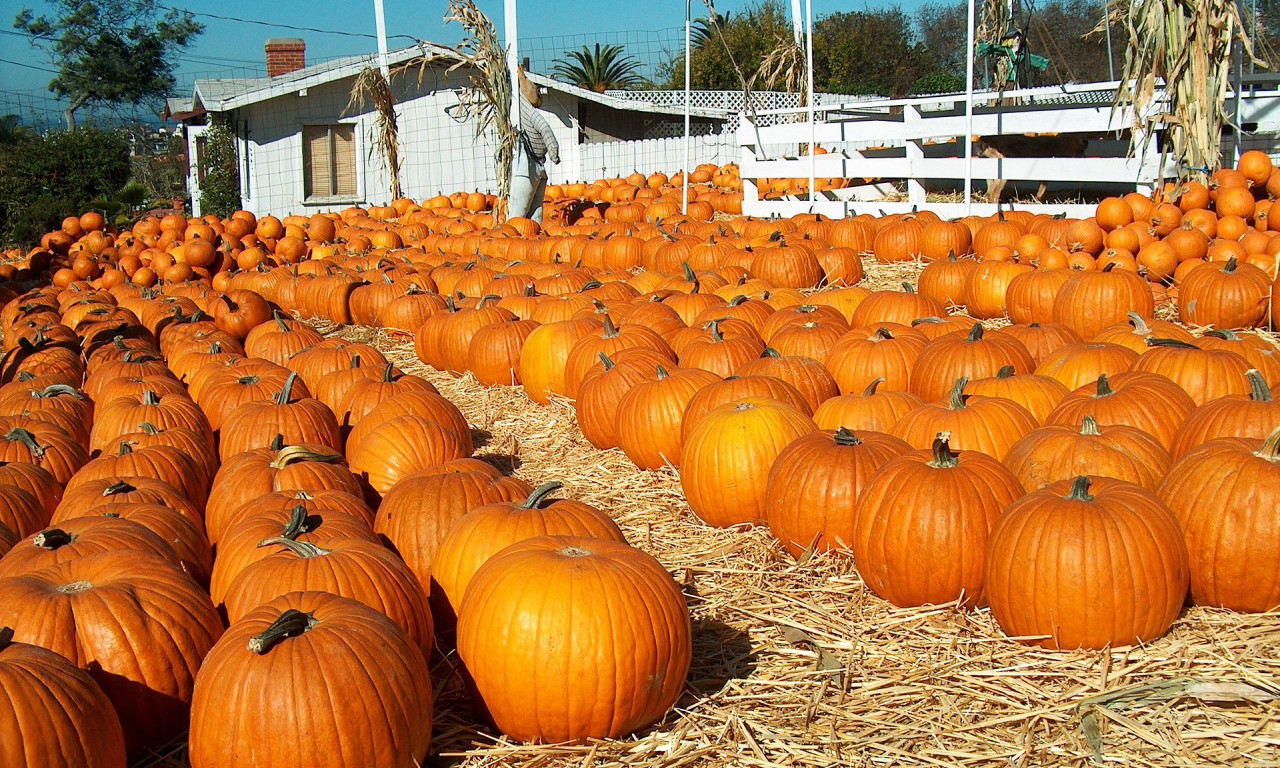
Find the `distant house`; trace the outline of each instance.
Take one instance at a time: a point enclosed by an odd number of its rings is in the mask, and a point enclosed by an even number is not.
[[[376,55],[353,56],[305,67],[305,45],[300,39],[270,39],[266,46],[268,77],[197,80],[191,101],[173,100],[166,111],[185,125],[191,164],[188,182],[195,214],[200,212],[198,184],[205,133],[213,115],[224,116],[235,134],[239,159],[242,206],[255,213],[304,214],[390,202],[390,176],[377,146],[377,116],[371,104],[349,106],[352,87],[361,70],[378,64]],[[477,137],[474,122],[458,114],[460,94],[469,81],[467,69],[447,71],[459,58],[450,48],[423,43],[388,53],[390,68],[405,67],[393,80],[402,158],[401,181],[404,194],[417,200],[458,190],[496,191],[493,132]],[[683,105],[667,98],[661,105],[645,101],[642,94],[596,93],[531,73],[531,79],[545,89],[542,110],[560,141],[561,164],[549,167],[551,183],[599,178],[604,175],[678,170],[682,161]],[[737,110],[700,106],[691,110],[695,143],[691,162],[728,162],[736,148],[727,127]]]

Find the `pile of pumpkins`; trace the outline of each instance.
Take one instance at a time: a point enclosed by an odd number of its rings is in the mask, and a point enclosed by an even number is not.
[[[193,766],[288,765],[321,749],[373,766],[426,754],[431,708],[425,658],[434,643],[456,643],[483,710],[504,733],[525,741],[618,737],[660,719],[678,697],[691,659],[688,612],[676,583],[651,557],[629,547],[607,514],[500,473],[474,458],[466,419],[424,379],[397,371],[375,347],[324,338],[307,320],[369,326],[411,339],[423,363],[495,386],[521,386],[534,402],[571,399],[583,437],[601,449],[619,448],[641,469],[677,468],[691,511],[711,526],[766,525],[791,557],[827,550],[851,557],[868,587],[895,605],[987,606],[1008,635],[1049,648],[1095,648],[1149,641],[1166,633],[1185,602],[1260,612],[1280,605],[1280,550],[1273,535],[1280,484],[1280,363],[1275,346],[1253,330],[1271,323],[1275,262],[1265,200],[1276,173],[1249,154],[1210,188],[1182,184],[1157,197],[1110,198],[1082,222],[1019,214],[946,222],[929,215],[765,220],[720,216],[712,205],[671,210],[672,178],[645,177],[550,192],[549,221],[496,220],[484,195],[459,195],[310,217],[151,218],[115,233],[95,214],[71,217],[38,248],[4,267],[0,415],[0,627],[0,692],[35,667],[80,691],[40,755],[100,749],[113,758],[69,758],[74,765],[112,765],[181,731],[189,703]],[[874,292],[861,287],[865,259],[926,261],[917,286]],[[371,716],[388,730],[377,738],[303,725]],[[48,700],[0,695],[0,705],[44,712]],[[1154,319],[1157,305],[1173,300],[1188,326]],[[725,169],[697,169],[719,187],[731,177]],[[124,727],[90,729],[114,712]],[[534,680],[506,675],[507,663],[532,672]]]
[[[427,663],[435,645],[456,646],[476,693],[477,708],[503,732],[525,741],[567,741],[624,736],[661,718],[680,696],[691,659],[690,617],[679,586],[653,557],[629,546],[609,515],[580,501],[552,498],[558,483],[536,489],[472,456],[472,432],[459,410],[426,380],[397,370],[372,346],[325,338],[309,324],[281,314],[255,292],[212,290],[207,281],[169,285],[155,294],[134,283],[49,285],[15,295],[0,312],[4,343],[0,392],[0,743],[19,766],[123,767],[190,730],[188,755],[193,768],[302,765],[335,760],[366,766],[402,766],[424,762],[430,747],[434,693]]]

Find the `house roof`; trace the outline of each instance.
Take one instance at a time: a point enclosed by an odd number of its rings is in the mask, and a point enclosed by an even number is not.
[[[339,58],[273,77],[212,79],[200,79],[195,82],[194,101],[209,111],[222,112],[356,75],[369,66],[378,63],[378,55],[374,53]],[[388,64],[397,65],[421,56],[459,60],[459,54],[451,49],[431,43],[421,42],[412,46],[388,52]]]
[[[193,100],[187,103],[184,113],[202,108],[212,112],[223,112],[359,74],[364,68],[377,63],[377,54],[365,54],[335,59],[274,77],[202,79],[196,81]],[[671,115],[683,115],[683,104],[654,103],[637,96],[624,98],[567,84],[538,73],[529,73],[529,79],[538,85],[616,109]],[[461,58],[453,49],[421,41],[415,45],[388,52],[388,64],[397,65],[421,56],[457,61]],[[695,106],[690,109],[691,116],[724,119],[731,116],[727,110]],[[177,113],[176,104],[169,109]]]

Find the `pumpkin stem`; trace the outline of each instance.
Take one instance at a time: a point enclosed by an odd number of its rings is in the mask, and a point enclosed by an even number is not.
[[[711,321],[710,326],[710,332],[713,342],[717,342],[717,343],[725,341],[724,337],[720,330],[719,323],[719,319]]]
[[[957,379],[950,392],[949,397],[949,410],[957,410],[966,408],[964,389],[969,382],[968,377],[962,377]]]
[[[34,458],[39,459],[43,458],[45,451],[44,447],[39,445],[33,433],[25,429],[19,427],[15,427],[5,434],[5,439],[11,442],[21,442],[28,450]]]
[[[1280,461],[1280,426],[1270,433],[1259,450],[1253,454],[1273,464]]]
[[[1135,334],[1147,336],[1152,332],[1145,320],[1139,313],[1131,311],[1127,313],[1131,327],[1132,327]]]
[[[1246,374],[1249,380],[1251,387],[1251,400],[1259,402],[1269,402],[1273,400],[1267,383],[1258,370],[1254,369],[1249,369]]]
[[[683,274],[686,281],[697,283],[697,276],[687,262],[682,262]]]
[[[1,652],[8,648],[13,642],[13,638],[15,634],[15,630],[12,627],[4,626],[0,628],[0,652]]]
[[[598,356],[603,366],[605,371],[610,371],[617,365],[604,353],[599,351]]]
[[[42,399],[55,397],[59,395],[69,395],[77,399],[84,399],[84,395],[74,388],[68,385],[62,384],[53,384],[37,392],[32,392],[32,397]]]
[[[748,297],[742,294],[738,294],[731,299],[728,303],[728,307],[735,307],[740,305],[744,303],[749,300]]]
[[[131,454],[133,451],[133,444],[128,441],[121,441],[118,451],[118,456],[123,456]]]
[[[1104,273],[1109,273],[1113,271],[1118,263],[1113,261],[1109,263],[1100,271]]]
[[[228,309],[232,312],[238,311],[239,305],[228,295],[224,293],[220,298],[226,305]]]
[[[1095,397],[1104,397],[1113,395],[1114,391],[1111,387],[1105,373],[1101,373],[1097,381],[1097,388]]]
[[[665,367],[660,364],[656,366],[656,375],[658,380],[663,380],[669,378],[670,374]]]
[[[361,356],[357,353],[352,356],[350,363],[349,368],[353,370],[361,367]]]
[[[1082,426],[1080,434],[1086,436],[1100,436],[1099,428],[1095,416],[1091,415],[1085,415],[1082,420]]]
[[[260,377],[256,375],[246,375],[237,379],[237,383],[238,383],[244,386],[250,386],[255,385],[260,382]]]
[[[855,446],[859,445],[864,441],[845,427],[841,426],[835,430],[833,439],[836,444],[842,446]]]
[[[783,356],[779,351],[772,347],[766,347],[761,354],[761,358],[780,358]]]
[[[57,528],[50,528],[35,534],[32,541],[35,546],[48,551],[53,551],[69,544],[74,540],[73,536],[64,530]]]
[[[889,340],[894,338],[892,331],[884,326],[878,328],[869,339],[873,341],[880,341]]]
[[[605,312],[603,317],[604,329],[604,334],[603,338],[615,338],[619,336],[620,332],[614,324],[608,312]]]
[[[277,545],[283,546],[296,556],[303,558],[310,558],[329,554],[331,550],[326,550],[308,542],[302,542],[283,537],[272,537],[261,541],[256,545],[260,548],[268,546]]]
[[[883,377],[878,377],[870,382],[864,390],[863,395],[864,397],[868,397],[874,395],[879,386],[887,380]]]
[[[286,333],[291,332],[290,327],[286,324],[284,315],[278,308],[273,311],[273,318],[281,332]]]
[[[394,367],[392,362],[388,361],[384,369],[382,380],[385,383],[389,383],[393,381],[393,373]]]
[[[280,406],[289,405],[293,387],[297,379],[297,372],[290,372],[281,390],[275,398],[275,404]]]
[[[1148,347],[1165,347],[1183,349],[1201,349],[1197,345],[1175,339],[1156,337],[1146,337],[1145,342]]]
[[[294,463],[305,461],[310,461],[322,463],[333,463],[343,460],[342,454],[316,451],[303,445],[292,445],[282,449],[276,448],[279,452],[275,459],[270,463],[271,467],[278,470],[282,469]],[[282,436],[276,436],[282,440]]]
[[[552,493],[562,488],[562,483],[553,481],[545,484],[535,489],[517,509],[535,509],[540,507],[543,501]]]
[[[267,448],[272,451],[281,451],[285,448],[284,437],[282,433],[277,433],[272,439]]]
[[[155,392],[149,389],[144,391],[143,396],[142,404],[146,406],[155,406],[160,404],[160,396]]]
[[[970,342],[978,341],[983,339],[984,329],[980,323],[975,323],[972,327],[968,335],[966,340]]]
[[[106,487],[102,493],[103,498],[123,493],[129,493],[137,490],[136,486],[133,485],[124,480],[119,480]]]
[[[1095,497],[1089,493],[1091,482],[1091,477],[1082,475],[1076,477],[1072,484],[1069,495],[1065,497],[1066,500],[1091,502],[1095,500]]]
[[[318,522],[318,518],[308,515],[307,508],[303,505],[299,504],[292,509],[290,519],[281,532],[281,538],[296,540],[299,535],[310,532],[316,527],[315,523]]]
[[[915,289],[913,285],[907,282],[904,282],[901,284],[905,293],[912,294],[916,293]]]
[[[938,432],[932,445],[933,459],[927,464],[934,468],[952,468],[958,465],[958,453],[952,451],[949,442],[951,435],[949,431]]]
[[[1015,376],[1016,370],[1014,366],[1008,365],[1000,368],[996,374],[996,378],[1005,379]]]
[[[1230,255],[1226,263],[1221,270],[1223,274],[1232,274],[1237,270],[1238,264],[1238,258],[1234,255]]]
[[[1213,329],[1208,331],[1204,332],[1203,336],[1207,336],[1230,341],[1240,341],[1241,337],[1233,331],[1228,329]]]
[[[314,627],[317,622],[312,614],[299,611],[295,609],[288,609],[279,618],[260,634],[250,639],[248,643],[248,650],[257,655],[264,655],[285,639],[300,636]]]

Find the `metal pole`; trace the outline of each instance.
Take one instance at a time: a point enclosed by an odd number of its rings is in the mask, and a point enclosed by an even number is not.
[[[685,37],[684,90],[684,132],[682,185],[683,189],[682,206],[682,214],[687,214],[689,195],[691,124],[690,112],[691,94],[691,0],[686,0]]]
[[[795,43],[797,47],[801,44],[802,28],[802,16],[800,0],[791,0],[791,10],[793,37]]]
[[[1106,39],[1109,75],[1109,80],[1115,82],[1114,58],[1113,54],[1110,15],[1110,0],[1104,0],[1104,21],[1106,25]]]
[[[966,95],[965,108],[965,173],[964,186],[965,216],[971,215],[972,209],[973,149],[973,116],[975,29],[975,4],[977,0],[968,0],[967,5]]]
[[[376,27],[379,56],[379,65],[381,73],[386,79],[389,75],[388,52],[384,8],[384,4],[383,0],[374,0],[375,9]]]
[[[806,14],[806,61],[808,116],[810,132],[809,149],[809,199],[811,212],[816,212],[816,203],[817,199],[815,186],[816,166],[816,155],[815,151],[816,129],[813,63],[813,25],[812,0],[805,0]]]
[[[519,82],[518,78],[519,64],[517,40],[517,7],[516,0],[504,0],[504,26],[507,62],[509,72],[511,93],[510,106],[510,123],[514,129],[518,130],[520,126]]]

